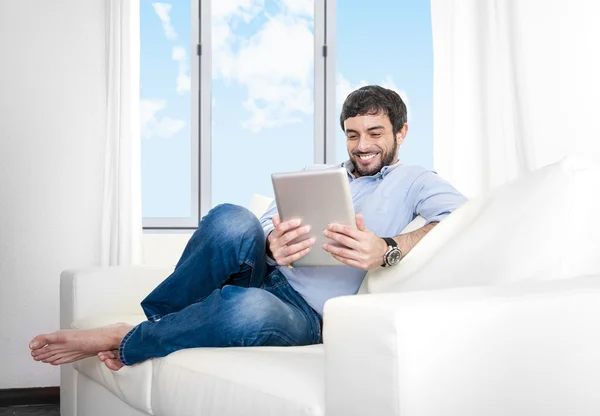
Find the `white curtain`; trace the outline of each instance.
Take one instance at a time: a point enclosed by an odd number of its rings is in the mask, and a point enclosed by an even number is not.
[[[434,168],[467,196],[472,197],[513,179],[524,173],[552,163],[570,154],[582,154],[591,158],[600,158],[600,63],[600,2],[583,0],[431,0],[434,59]]]
[[[104,189],[101,252],[101,266],[139,264],[141,260],[142,217],[141,208],[140,130],[139,125],[139,2],[130,0],[107,0],[107,99],[106,108],[107,112],[105,154]]]

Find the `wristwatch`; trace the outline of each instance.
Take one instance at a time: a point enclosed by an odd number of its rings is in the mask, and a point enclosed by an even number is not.
[[[401,251],[398,247],[398,245],[394,239],[387,237],[383,237],[383,240],[388,244],[388,249],[384,255],[382,267],[388,267],[393,266],[399,263],[403,256]]]

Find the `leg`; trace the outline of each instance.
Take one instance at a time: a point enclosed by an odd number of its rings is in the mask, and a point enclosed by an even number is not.
[[[260,287],[264,279],[266,271],[265,239],[262,228],[257,218],[248,209],[225,203],[214,208],[204,217],[186,247],[173,273],[142,301],[142,307],[149,319],[154,320],[170,313],[177,312],[194,303],[202,300],[227,283],[248,287]]]
[[[142,302],[142,306],[148,317],[158,318],[162,315],[178,311],[193,303],[203,299],[228,282],[232,284],[254,287],[259,287],[263,282],[266,271],[265,241],[263,231],[257,218],[248,209],[228,204],[215,207],[202,221],[187,246],[174,272],[162,283]],[[36,336],[30,343],[31,354],[35,360],[55,364],[61,364],[71,362],[94,355],[102,351],[109,351],[117,349],[123,337],[133,328],[129,325],[118,324],[103,328],[81,331],[60,331]]]
[[[157,321],[146,321],[134,328],[126,324],[117,324],[106,327],[88,330],[66,330],[35,337],[30,344],[34,359],[56,365],[76,361],[96,354],[110,369],[117,370],[124,364],[134,364],[150,358],[161,357],[180,349],[198,347],[217,347],[263,345],[277,346],[306,345],[321,342],[320,318],[293,289],[279,271],[275,270],[265,280],[263,288],[247,288],[231,285],[216,290],[208,297],[179,311],[165,316]]]
[[[157,322],[147,321],[139,325],[126,335],[119,348],[119,359],[123,364],[130,365],[152,358],[165,356],[175,351],[186,348],[207,347],[256,346],[260,345],[277,346],[306,345],[320,342],[321,333],[318,316],[291,287],[280,274],[278,284],[269,286],[265,285],[265,289],[247,288],[229,285],[215,291],[203,301],[191,305],[178,312],[167,315]],[[279,272],[275,271],[267,280]]]

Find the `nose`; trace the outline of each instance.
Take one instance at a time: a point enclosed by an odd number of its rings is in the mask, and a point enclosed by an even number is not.
[[[357,147],[358,151],[363,152],[365,152],[371,145],[371,144],[368,140],[366,135],[362,135],[359,139],[358,145]]]

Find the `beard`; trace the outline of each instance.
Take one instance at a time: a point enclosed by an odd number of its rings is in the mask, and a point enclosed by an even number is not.
[[[386,153],[381,152],[381,158],[380,163],[370,168],[363,169],[358,163],[357,158],[362,154],[367,154],[371,152],[363,152],[355,151],[349,155],[352,162],[355,168],[355,172],[361,177],[366,176],[372,176],[379,172],[384,166],[388,166],[392,164],[394,160],[397,153],[398,148],[398,144],[396,140],[394,140],[392,149]]]

